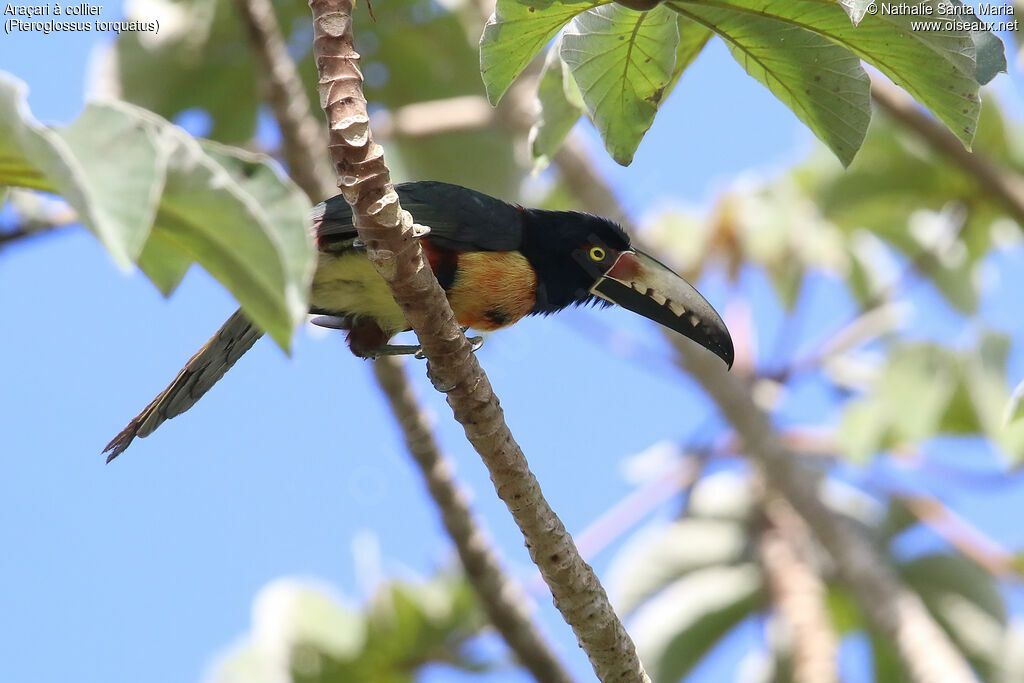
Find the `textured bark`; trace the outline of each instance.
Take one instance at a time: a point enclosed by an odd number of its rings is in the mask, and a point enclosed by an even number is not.
[[[411,455],[420,468],[429,491],[440,510],[444,526],[455,545],[466,573],[493,625],[524,666],[542,683],[566,683],[571,680],[532,621],[528,607],[531,603],[518,583],[506,575],[486,535],[474,519],[466,497],[454,476],[450,462],[441,454],[427,421],[415,399],[400,360],[386,357],[374,363],[375,376],[401,429]],[[262,65],[263,87],[282,134],[283,150],[292,177],[311,199],[330,196],[335,190],[319,127],[310,110],[297,69],[287,52],[269,0],[236,0],[237,9],[247,29],[251,44]]]
[[[818,476],[800,463],[797,454],[787,448],[767,415],[754,403],[749,382],[735,373],[726,373],[717,358],[678,335],[671,335],[681,364],[696,379],[740,437],[748,455],[764,471],[767,485],[793,507],[836,562],[838,572],[874,625],[891,639],[914,681],[921,683],[967,683],[976,679],[968,664],[927,610],[918,596],[903,585],[886,560],[858,531],[831,511],[818,496]],[[611,188],[592,168],[578,141],[571,136],[554,157],[570,190],[581,200],[582,207],[594,212],[617,217],[628,230],[631,226]]]
[[[352,205],[355,225],[373,263],[385,280],[421,343],[435,387],[445,387],[449,405],[491,473],[493,484],[523,533],[531,555],[552,592],[555,604],[572,627],[601,681],[648,681],[631,640],[611,608],[604,590],[589,566],[583,561],[563,525],[545,501],[521,451],[505,423],[499,403],[459,327],[443,293],[430,268],[425,264],[410,214],[401,209],[381,149],[372,139],[358,64],[359,56],[352,47],[351,0],[310,0],[314,24],[314,50],[319,76],[320,101],[328,120],[331,151],[346,200]]]
[[[787,503],[777,498],[765,502],[763,509],[767,525],[760,535],[758,547],[759,556],[767,577],[773,604],[786,630],[792,650],[793,664],[793,676],[795,683],[839,683],[837,637],[826,606],[827,591],[823,581],[807,558],[807,547],[810,537],[803,522]]]

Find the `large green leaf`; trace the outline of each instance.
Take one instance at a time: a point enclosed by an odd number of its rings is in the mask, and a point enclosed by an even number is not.
[[[961,30],[911,30],[915,17],[880,12],[868,16],[857,26],[852,25],[849,17],[835,0],[792,0],[785,2],[770,0],[673,0],[669,6],[690,18],[708,17],[707,26],[719,33],[716,21],[721,21],[726,32],[745,25],[752,31],[767,18],[781,21],[790,27],[813,32],[846,49],[880,70],[927,107],[967,145],[972,142],[980,109],[974,43],[969,33]],[[809,44],[805,59],[813,61],[813,46]],[[789,83],[789,89],[796,90],[803,83]],[[948,0],[938,0],[948,6]]]
[[[0,71],[0,185],[31,188],[61,194],[75,210],[80,220],[103,244],[119,265],[128,266],[140,253],[154,216],[168,157],[166,146],[160,145],[152,128],[140,124],[136,115],[111,107],[88,107],[74,124],[62,129],[47,128],[35,122],[28,111],[25,84]]]
[[[680,15],[677,21],[679,36],[676,51],[675,64],[672,77],[665,93],[665,98],[669,95],[685,71],[699,55],[714,34],[707,28]]]
[[[712,29],[725,40],[733,56],[751,76],[766,86],[835,153],[845,166],[850,163],[863,141],[870,119],[870,82],[856,55],[848,49],[792,21],[766,15],[743,13],[728,5],[681,3],[669,3],[681,14]]]
[[[609,570],[608,584],[618,613],[627,615],[635,610],[643,602],[683,576],[703,568],[733,564],[742,559],[748,546],[748,535],[744,527],[733,521],[717,519],[704,519],[691,517],[680,520],[632,538],[616,556]]]
[[[679,33],[676,16],[663,6],[644,12],[631,11],[615,3],[587,11],[573,19],[563,34],[560,53],[579,87],[589,114],[613,159],[623,165],[629,165],[642,138],[653,122],[659,106],[673,77]]]
[[[930,345],[914,345],[891,351],[887,365],[880,377],[876,389],[867,397],[853,402],[845,410],[839,433],[840,445],[849,457],[862,461],[879,450],[908,442],[917,442],[936,435],[940,428],[940,421],[956,389],[959,378],[955,359],[944,349]]]
[[[90,104],[74,124],[58,130],[34,123],[24,105],[24,89],[12,79],[0,75],[0,183],[58,192],[73,207],[82,223],[97,236],[119,263],[126,265],[136,260],[163,292],[171,291],[192,261],[198,262],[233,293],[255,322],[287,350],[294,327],[304,318],[314,255],[306,224],[308,203],[298,189],[269,166],[266,158],[200,142],[155,115],[123,102]]]
[[[480,42],[480,72],[486,88],[488,98],[492,104],[497,104],[515,79],[532,60],[551,40],[560,29],[581,12],[605,4],[606,0],[585,0],[564,2],[516,0],[498,0],[495,11],[485,25]]]
[[[543,167],[561,144],[568,132],[586,109],[579,87],[567,66],[561,58],[561,36],[559,36],[548,51],[538,83],[537,96],[538,116],[530,132],[531,151],[538,167]],[[677,21],[679,36],[673,73],[662,95],[662,100],[667,98],[685,71],[701,52],[713,33],[704,27],[679,15]]]
[[[537,105],[538,113],[529,135],[532,154],[538,166],[544,166],[560,146],[583,112],[584,105],[577,86],[560,55],[561,38],[559,37],[548,51],[538,83],[537,96]]]
[[[652,679],[656,681],[676,681],[684,677],[722,637],[751,613],[758,605],[763,578],[757,566],[749,564],[740,566],[707,568],[690,574],[674,583],[643,607],[632,620],[630,631],[637,645],[638,653]]]

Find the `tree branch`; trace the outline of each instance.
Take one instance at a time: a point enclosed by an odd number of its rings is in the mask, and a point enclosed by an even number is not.
[[[402,430],[408,450],[422,471],[428,490],[440,509],[443,523],[454,543],[469,580],[476,590],[486,613],[512,650],[537,680],[543,683],[566,683],[572,679],[562,667],[531,619],[528,608],[530,602],[520,585],[506,576],[485,532],[476,524],[466,495],[455,478],[451,461],[442,455],[426,420],[414,396],[400,361],[390,357],[384,357],[373,363],[374,373]]]
[[[335,195],[335,187],[331,180],[331,168],[324,150],[324,137],[321,129],[312,115],[302,81],[294,62],[288,53],[270,0],[235,0],[236,9],[248,35],[250,44],[260,63],[260,77],[265,95],[277,121],[282,138],[282,151],[291,176],[314,203]]]
[[[918,596],[902,584],[887,562],[865,538],[828,508],[818,497],[818,477],[799,463],[798,456],[785,446],[769,418],[752,400],[749,383],[737,375],[724,372],[720,363],[703,349],[677,335],[671,335],[680,363],[698,382],[715,403],[745,444],[748,456],[763,470],[768,486],[790,504],[805,521],[815,536],[835,560],[840,576],[851,589],[859,604],[877,628],[891,639],[915,681],[919,683],[965,683],[976,680],[967,663],[933,619]],[[588,210],[615,218],[629,229],[630,223],[612,189],[591,167],[578,141],[572,135],[554,157],[569,188]]]
[[[480,367],[415,239],[411,216],[401,208],[380,146],[372,140],[352,33],[351,0],[310,0],[314,26],[314,51],[318,70],[320,99],[329,123],[330,147],[345,198],[352,205],[355,225],[369,256],[419,338],[434,385],[445,388],[452,411],[487,466],[499,496],[505,502],[524,535],[530,553],[552,591],[555,604],[572,627],[601,681],[649,681],[636,655],[632,641],[611,608],[606,593],[590,567],[583,561],[560,520],[547,504],[519,446],[515,442],[487,378]]]
[[[877,104],[899,122],[923,138],[935,151],[944,156],[977,181],[981,190],[997,199],[1017,222],[1024,226],[1024,178],[1010,170],[1001,167],[984,156],[965,149],[962,143],[946,128],[919,109],[913,101],[894,86],[873,78],[870,93]]]
[[[408,448],[441,512],[442,521],[456,548],[467,575],[492,623],[521,662],[540,683],[567,683],[571,680],[532,621],[528,610],[529,601],[521,587],[505,573],[483,530],[475,522],[465,494],[454,477],[451,462],[443,456],[417,403],[401,364],[397,359],[384,357],[373,364],[374,374],[401,429]],[[319,128],[309,108],[298,72],[286,50],[269,0],[236,0],[236,7],[248,31],[251,46],[261,62],[264,88],[282,135],[282,147],[294,180],[312,198],[329,196],[336,190],[330,180],[331,170],[322,151]]]
[[[796,683],[838,683],[838,647],[836,634],[826,607],[826,586],[802,551],[810,537],[803,522],[787,503],[776,496],[764,502],[763,511],[767,524],[759,539],[758,552],[768,580],[773,602],[787,630],[793,653],[793,678]]]

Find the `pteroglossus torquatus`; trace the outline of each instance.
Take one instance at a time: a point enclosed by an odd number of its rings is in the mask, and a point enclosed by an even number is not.
[[[617,304],[683,334],[718,355],[731,368],[734,354],[731,337],[718,313],[691,285],[653,258],[631,247],[628,235],[611,220],[583,213],[522,208],[460,186],[436,182],[412,182],[396,186],[402,205],[419,223],[431,229],[420,241],[426,256],[461,326],[486,332],[511,325],[527,315],[555,313],[569,306],[587,303]],[[410,328],[387,286],[368,259],[354,227],[350,207],[340,194],[313,208],[311,226],[319,253],[311,289],[310,312],[326,317],[313,321],[348,331],[347,341],[354,355],[369,358],[391,353],[412,353],[419,347],[387,345],[394,335]],[[165,421],[189,409],[263,334],[239,309],[228,320],[156,399],[107,445],[108,462],[125,450],[135,437],[145,437]]]

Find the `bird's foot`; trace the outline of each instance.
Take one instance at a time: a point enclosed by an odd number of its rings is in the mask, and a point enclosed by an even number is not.
[[[483,346],[484,340],[483,336],[476,336],[472,337],[466,337],[471,346],[471,352],[475,352]],[[417,359],[425,359],[426,357],[422,349],[418,349],[414,354]],[[461,327],[462,331],[465,332],[469,327]]]

